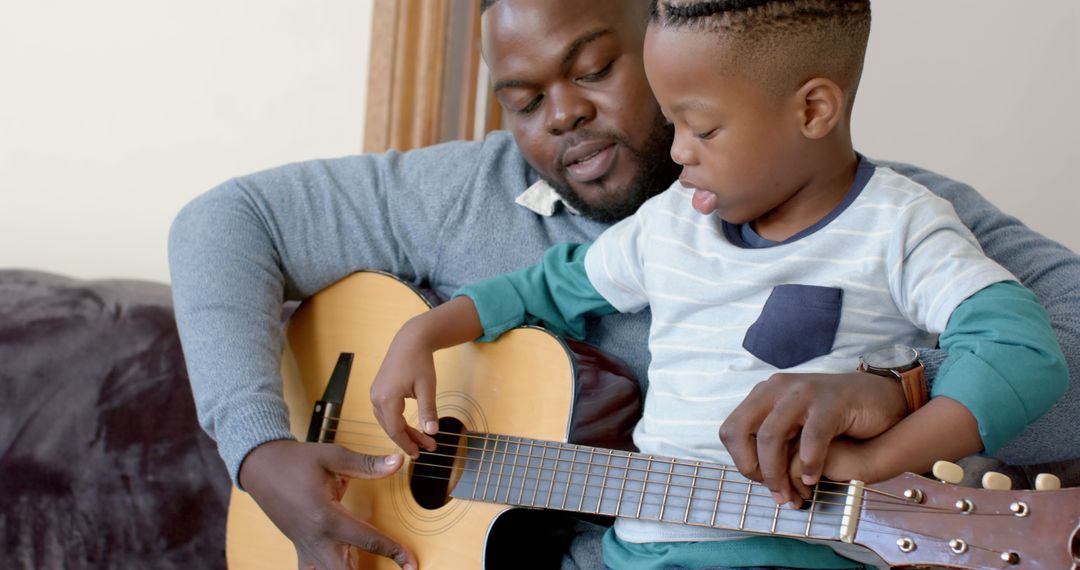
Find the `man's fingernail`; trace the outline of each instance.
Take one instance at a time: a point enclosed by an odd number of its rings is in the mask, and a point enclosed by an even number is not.
[[[785,501],[783,497],[780,493],[776,492],[772,492],[772,497],[777,504],[779,505],[785,503]]]
[[[400,456],[396,455],[389,455],[384,458],[384,462],[388,465],[396,465],[400,460]]]
[[[430,435],[437,433],[438,429],[438,421],[430,420],[425,423],[425,432]]]
[[[802,482],[806,485],[811,486],[815,484],[816,480],[810,475],[804,474],[801,478]]]
[[[416,570],[416,569],[411,563],[407,563],[403,566],[403,570]]]

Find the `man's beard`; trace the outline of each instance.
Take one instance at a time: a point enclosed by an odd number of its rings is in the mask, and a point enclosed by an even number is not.
[[[636,165],[638,170],[637,175],[626,188],[608,190],[609,199],[600,204],[587,204],[569,185],[544,178],[548,183],[569,206],[585,217],[604,223],[613,223],[632,215],[645,201],[667,189],[678,176],[679,166],[670,159],[670,149],[673,138],[673,128],[658,111],[649,137],[640,150],[633,148],[624,137],[612,137],[630,154],[630,158]],[[594,181],[589,184],[603,184],[606,177]]]

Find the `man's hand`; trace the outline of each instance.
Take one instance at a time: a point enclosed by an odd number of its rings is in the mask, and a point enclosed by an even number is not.
[[[242,464],[239,477],[241,484],[273,522],[295,544],[300,569],[341,570],[356,568],[351,559],[351,546],[392,559],[405,570],[417,570],[418,564],[413,553],[346,510],[340,503],[350,478],[373,479],[386,477],[394,473],[403,463],[401,456],[371,456],[350,451],[335,445],[282,440],[265,443],[251,452]]]
[[[902,388],[896,380],[859,372],[842,374],[776,374],[755,386],[749,395],[729,416],[721,426],[719,435],[741,473],[751,479],[763,482],[772,492],[778,503],[792,502],[799,505],[806,489],[820,480],[830,442],[842,435],[857,439],[871,438],[887,430],[906,415],[906,404]],[[796,458],[802,465],[796,482],[789,467]]]

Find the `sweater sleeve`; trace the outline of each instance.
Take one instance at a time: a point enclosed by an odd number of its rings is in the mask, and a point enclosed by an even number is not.
[[[418,283],[428,279],[436,263],[438,236],[463,194],[471,189],[476,173],[492,167],[511,143],[508,136],[476,143],[454,143],[402,153],[397,152],[296,163],[228,181],[184,206],[172,225],[169,240],[169,261],[177,322],[201,426],[217,441],[219,451],[235,483],[243,460],[252,449],[268,441],[292,438],[288,412],[282,396],[280,365],[283,301],[304,299],[359,268],[388,271]]]
[[[1001,282],[982,289],[961,303],[954,311],[940,339],[941,348],[949,355],[941,366],[931,392],[932,396],[947,396],[963,404],[976,418],[986,453],[993,453],[1051,407],[1068,386],[1069,376],[1065,360],[1045,310],[1033,293],[1015,282]]]
[[[536,324],[544,326],[557,334],[581,340],[585,335],[585,319],[589,316],[601,316],[618,312],[596,290],[587,277],[584,266],[584,258],[589,248],[589,244],[559,244],[549,249],[538,264],[519,271],[491,278],[462,288],[453,297],[467,296],[475,303],[485,334],[478,340],[488,342],[494,340],[507,331],[523,324]]]

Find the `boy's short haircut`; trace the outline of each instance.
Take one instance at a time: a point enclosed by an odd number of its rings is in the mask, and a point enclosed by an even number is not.
[[[719,62],[724,68],[754,81],[773,94],[789,93],[816,76],[832,80],[848,93],[849,113],[858,86],[869,35],[871,15],[870,0],[651,0],[650,25],[715,33],[726,54]]]

